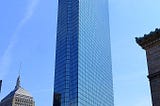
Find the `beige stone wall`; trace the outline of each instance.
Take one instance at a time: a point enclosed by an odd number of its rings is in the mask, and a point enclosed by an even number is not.
[[[25,97],[23,94],[23,98],[21,97],[19,97],[15,96],[13,100],[13,106],[20,106],[18,105],[25,106],[35,106],[34,103],[34,102],[33,98],[31,98]]]

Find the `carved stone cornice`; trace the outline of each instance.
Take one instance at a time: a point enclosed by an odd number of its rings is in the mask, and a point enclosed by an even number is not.
[[[146,50],[147,49],[153,46],[158,43],[160,43],[160,29],[157,28],[157,30],[156,28],[154,32],[150,32],[149,34],[145,34],[144,37],[136,37],[136,41],[142,48]]]

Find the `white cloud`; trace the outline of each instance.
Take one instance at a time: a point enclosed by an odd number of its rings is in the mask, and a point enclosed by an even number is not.
[[[18,39],[19,34],[18,36],[18,34],[19,32],[27,22],[32,16],[33,15],[36,8],[39,0],[30,0],[30,2],[27,8],[27,10],[24,16],[25,17],[21,19],[17,27],[16,28],[14,33],[13,34],[9,44],[4,53],[0,58],[0,79],[3,79],[6,75],[8,73],[12,58],[12,53],[14,46],[15,46]]]
[[[24,17],[20,22],[16,30],[16,33],[18,32],[19,32],[19,31],[24,25],[32,16],[37,6],[39,0],[29,0],[31,1],[27,9],[27,11]],[[16,35],[18,34],[15,34],[15,36]]]

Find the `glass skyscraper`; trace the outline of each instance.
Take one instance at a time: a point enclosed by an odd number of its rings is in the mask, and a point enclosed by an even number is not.
[[[53,105],[56,106],[114,106],[113,99],[113,88],[111,58],[110,40],[109,29],[109,25],[108,0],[58,0],[58,18],[57,33],[56,54],[55,71],[54,94],[54,101]]]

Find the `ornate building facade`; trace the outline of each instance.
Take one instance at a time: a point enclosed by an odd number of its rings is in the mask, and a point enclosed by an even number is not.
[[[148,71],[149,75],[148,76],[150,83],[151,92],[152,96],[152,102],[153,106],[160,106],[160,29],[156,29],[155,31],[148,34],[149,35],[144,35],[144,37],[136,38],[136,42],[144,49],[146,50],[147,59],[148,67]]]
[[[1,106],[35,106],[35,103],[33,98],[30,93],[20,86],[20,75],[17,79],[17,82],[15,87],[14,90],[9,93],[5,98],[1,100],[0,105]]]

